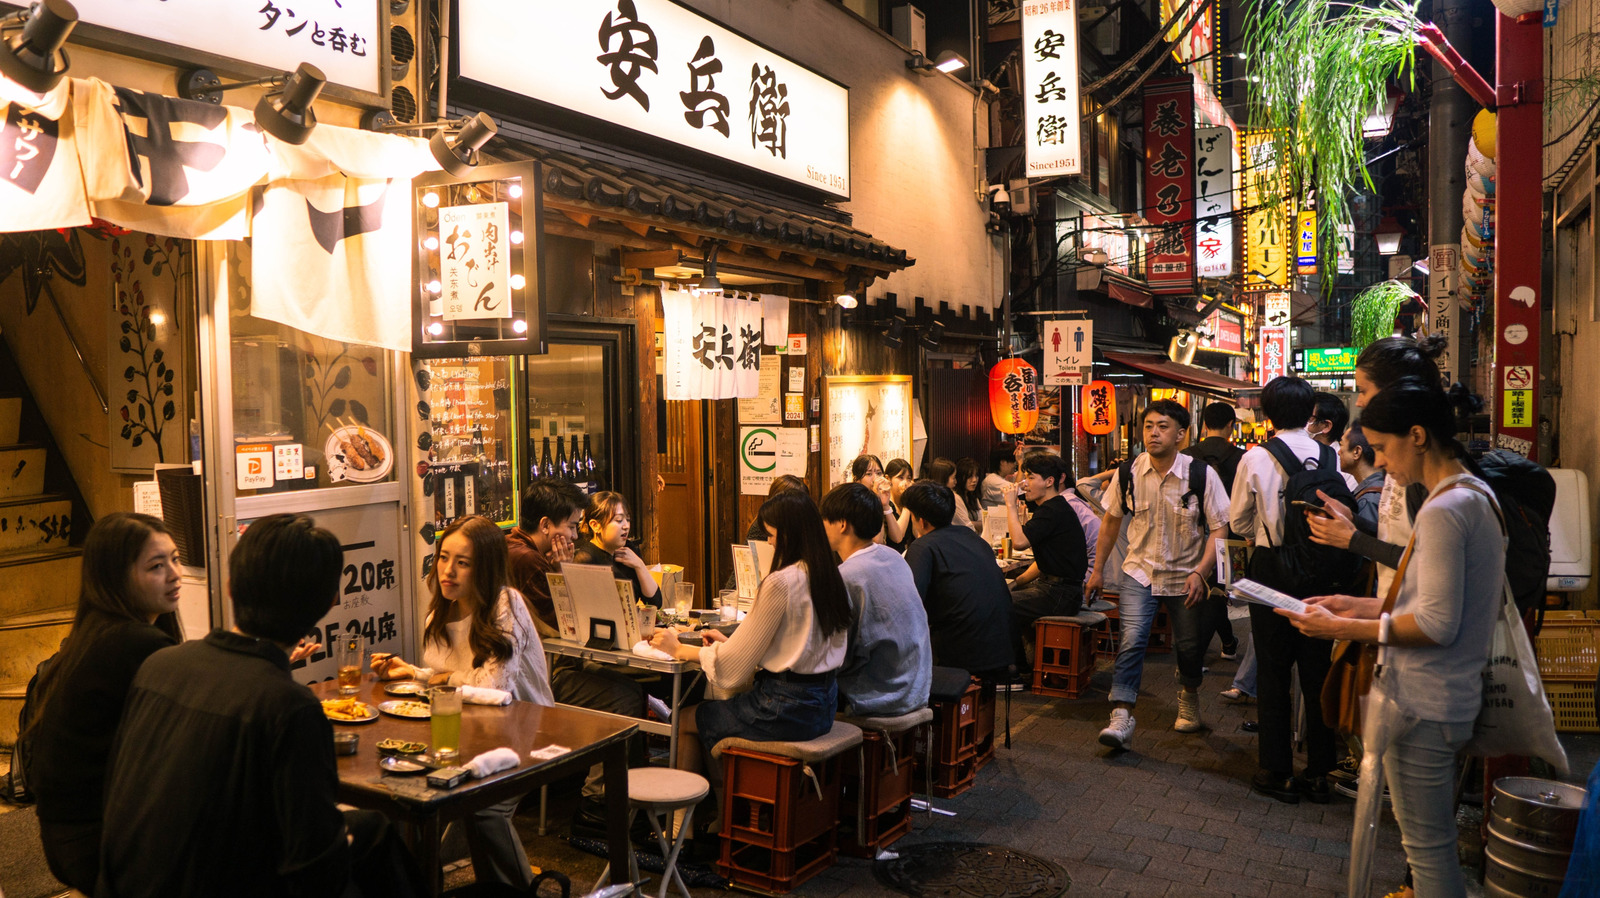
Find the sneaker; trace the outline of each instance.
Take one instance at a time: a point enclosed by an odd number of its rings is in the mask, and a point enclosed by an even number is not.
[[[1131,740],[1135,726],[1135,720],[1128,709],[1117,708],[1113,710],[1110,717],[1109,725],[1099,733],[1099,742],[1106,747],[1121,750],[1128,750],[1131,746]]]
[[[1353,755],[1349,755],[1340,760],[1334,769],[1328,773],[1327,777],[1336,790],[1341,784],[1353,786],[1357,782],[1359,774],[1359,758]]]
[[[1202,727],[1197,693],[1193,691],[1180,690],[1178,697],[1178,709],[1174,730],[1181,733],[1192,733],[1200,731]]]
[[[1220,692],[1220,696],[1223,701],[1230,704],[1237,704],[1247,702],[1253,697],[1236,687],[1231,687]]]

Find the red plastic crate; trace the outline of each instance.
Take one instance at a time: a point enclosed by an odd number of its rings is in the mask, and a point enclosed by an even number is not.
[[[736,883],[775,892],[787,892],[832,864],[836,858],[840,800],[842,762],[856,763],[854,753],[850,751],[810,766],[822,794],[805,773],[806,764],[797,759],[734,748],[723,751],[725,781],[719,870]]]
[[[1031,691],[1036,695],[1072,698],[1078,698],[1088,688],[1092,673],[1077,674],[1048,672],[1036,670]]]
[[[739,843],[729,847],[730,843],[724,841],[723,858],[717,865],[720,872],[737,885],[772,893],[788,893],[836,862],[838,853],[831,832],[789,851],[776,851],[759,846]]]
[[[916,764],[914,730],[909,730],[887,738],[881,733],[863,730],[865,782],[861,782],[860,769],[852,767],[847,757],[842,763],[840,827],[840,852],[850,856],[873,857],[877,852],[910,831],[910,801],[913,793]],[[865,822],[861,822],[858,807],[865,804]],[[895,749],[891,765],[890,745]]]
[[[915,740],[915,752],[920,765],[925,752],[927,738],[932,738],[934,746],[933,753],[935,764],[950,765],[970,758],[976,753],[978,721],[981,688],[974,681],[955,701],[931,703],[934,718],[932,728],[918,728]]]
[[[1062,696],[1069,698],[1078,697],[1093,671],[1097,653],[1096,644],[1102,627],[1087,627],[1074,623],[1041,619],[1035,622],[1035,662],[1032,689],[1036,694]]]
[[[945,798],[954,797],[972,788],[978,768],[977,759],[973,757],[952,765],[936,765],[932,781],[932,791],[935,797]]]

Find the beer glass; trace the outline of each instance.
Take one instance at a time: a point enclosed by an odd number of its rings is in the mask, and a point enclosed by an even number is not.
[[[461,730],[462,700],[458,687],[445,685],[432,688],[430,693],[431,759],[438,764],[452,764],[459,758]]]
[[[339,695],[354,695],[358,692],[362,675],[362,663],[364,659],[364,638],[358,633],[347,633],[342,635],[335,641],[333,654],[336,665]]]

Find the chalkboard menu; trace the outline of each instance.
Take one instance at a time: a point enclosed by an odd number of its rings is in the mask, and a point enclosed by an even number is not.
[[[457,519],[480,514],[506,527],[515,526],[519,486],[515,367],[507,356],[418,361],[415,366],[419,460],[415,472],[422,482],[422,498],[417,515],[423,540],[431,545],[435,535]]]

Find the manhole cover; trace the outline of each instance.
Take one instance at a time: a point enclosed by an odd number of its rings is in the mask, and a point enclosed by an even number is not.
[[[1001,846],[954,842],[934,842],[910,845],[896,845],[893,849],[899,857],[874,863],[874,876],[885,886],[918,898],[1054,898],[1069,889],[1071,879],[1060,865]]]

